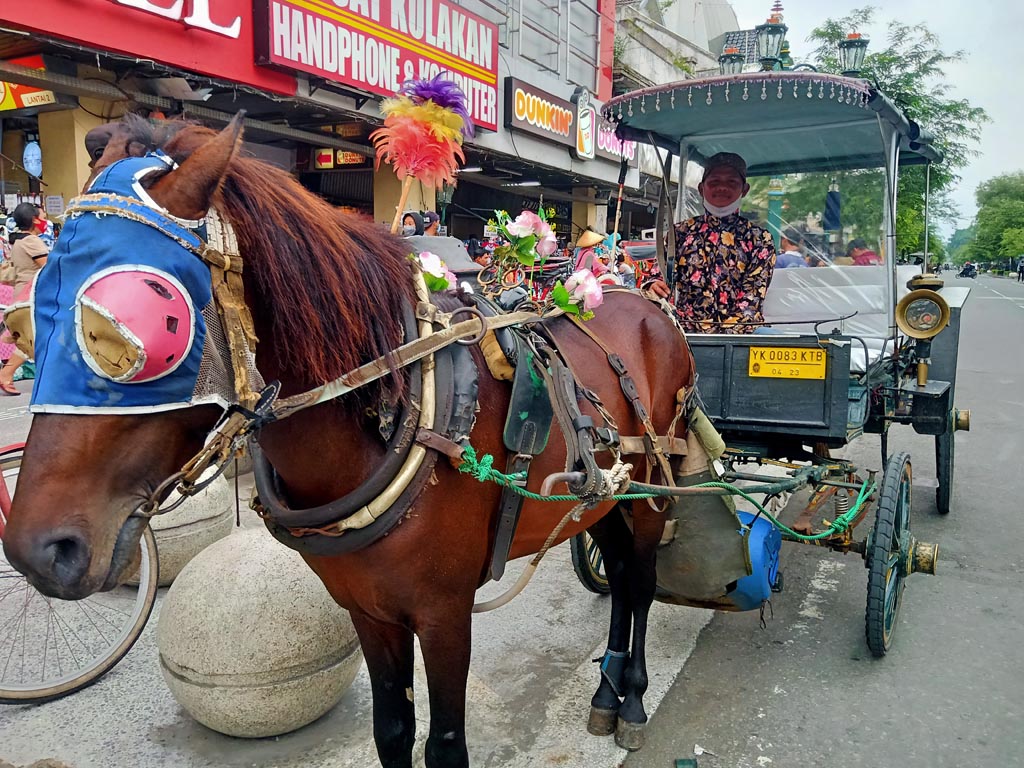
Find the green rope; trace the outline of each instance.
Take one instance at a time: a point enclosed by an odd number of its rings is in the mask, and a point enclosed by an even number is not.
[[[821,540],[846,531],[851,527],[860,509],[875,490],[875,486],[865,480],[854,503],[849,510],[828,524],[827,530],[811,535],[797,533],[782,523],[761,504],[737,486],[722,482],[708,482],[691,487],[698,488],[718,488],[727,490],[732,495],[740,496],[749,502],[780,531],[793,539],[805,541]],[[493,482],[531,500],[549,502],[578,502],[581,498],[572,494],[546,496],[527,490],[522,484],[526,479],[526,471],[507,474],[493,468],[494,457],[488,454],[478,459],[475,449],[466,445],[459,469],[461,473],[470,474],[480,482]],[[616,494],[606,499],[616,501],[632,501],[673,495],[666,491],[646,491],[648,492]]]

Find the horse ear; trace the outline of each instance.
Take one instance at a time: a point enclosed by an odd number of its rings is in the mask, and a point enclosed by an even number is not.
[[[209,208],[213,197],[229,165],[241,146],[244,111],[240,111],[217,136],[194,151],[179,167],[160,178],[148,190],[151,197],[173,215],[187,219],[198,219],[203,217]]]

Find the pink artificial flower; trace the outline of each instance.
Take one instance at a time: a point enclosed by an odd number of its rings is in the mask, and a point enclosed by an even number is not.
[[[544,223],[537,214],[530,211],[524,211],[513,221],[508,223],[506,227],[509,234],[514,237],[526,237],[530,235],[541,235],[541,228]]]
[[[449,287],[453,287],[457,285],[458,280],[456,275],[445,264],[444,271],[444,278],[447,280]]]
[[[424,271],[438,278],[446,278],[447,267],[437,254],[429,252],[421,252],[418,257],[421,266]]]
[[[546,258],[552,255],[557,249],[557,239],[551,230],[550,226],[542,221],[542,232],[539,234],[535,249],[538,255],[542,258]]]
[[[592,311],[603,303],[603,293],[601,287],[593,273],[589,270],[584,269],[573,273],[564,284],[566,288],[572,296],[576,303],[581,304],[584,311]]]

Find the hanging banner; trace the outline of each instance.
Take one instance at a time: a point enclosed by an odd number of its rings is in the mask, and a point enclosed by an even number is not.
[[[408,79],[431,78],[443,71],[465,91],[471,116],[478,127],[497,131],[498,27],[446,0],[255,0],[257,62],[292,71],[298,70],[363,91],[390,96]]]

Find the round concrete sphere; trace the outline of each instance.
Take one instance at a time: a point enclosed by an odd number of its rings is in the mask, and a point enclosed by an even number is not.
[[[169,586],[188,562],[197,554],[211,544],[230,534],[235,522],[235,499],[233,483],[219,477],[207,488],[183,502],[181,506],[167,513],[154,516],[150,522],[156,540],[159,562],[159,586]],[[138,583],[137,574],[129,580],[133,585]]]
[[[268,737],[292,731],[314,721],[333,707],[352,683],[363,658],[349,614],[335,603],[323,585],[298,554],[277,542],[263,529],[241,530],[207,547],[183,569],[163,601],[156,636],[163,677],[178,703],[203,725],[224,734],[240,737]]]

